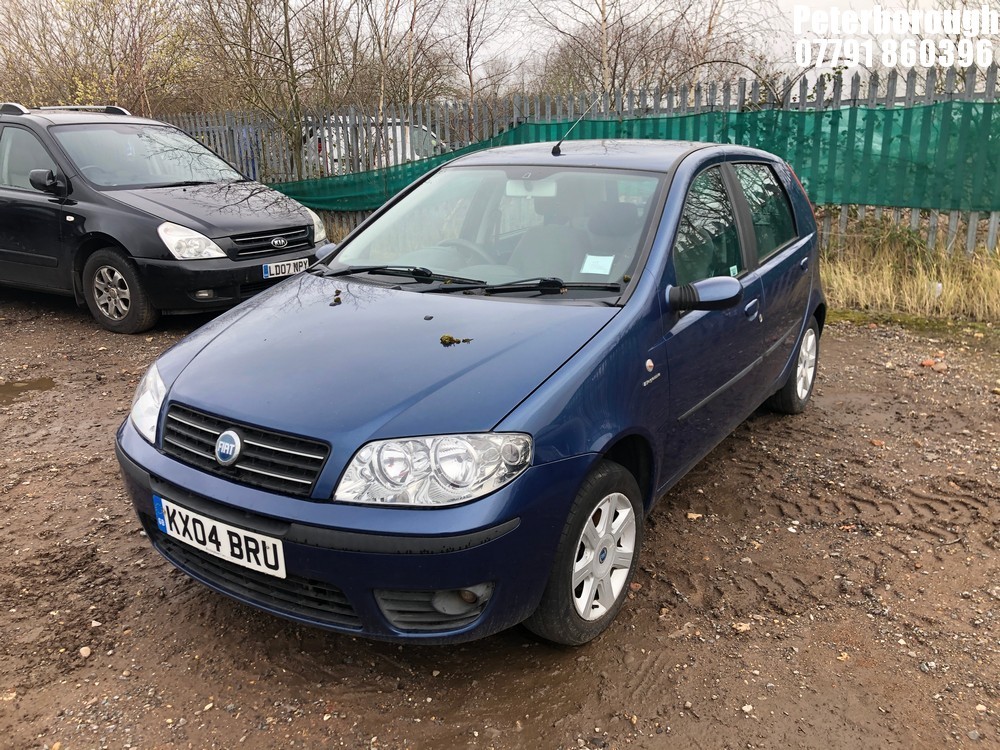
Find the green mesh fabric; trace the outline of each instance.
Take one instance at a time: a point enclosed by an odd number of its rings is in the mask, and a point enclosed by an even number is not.
[[[1000,115],[995,115],[995,103],[950,101],[905,108],[848,107],[829,110],[772,110],[748,112],[719,111],[679,116],[616,120],[583,120],[566,140],[625,138],[672,139],[747,145],[775,153],[791,163],[814,203],[827,205],[848,204],[945,210],[1000,211]],[[497,136],[444,155],[363,173],[272,185],[278,190],[313,208],[335,211],[373,210],[422,174],[460,155],[496,146],[560,140],[573,122],[525,123]]]

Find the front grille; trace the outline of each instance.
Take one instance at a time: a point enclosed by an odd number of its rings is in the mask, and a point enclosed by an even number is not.
[[[487,603],[485,599],[470,610],[459,614],[445,614],[437,610],[431,602],[438,591],[403,591],[379,590],[375,592],[376,599],[382,612],[392,625],[399,630],[414,632],[429,632],[451,630],[463,627],[472,623],[480,617]]]
[[[232,236],[231,239],[234,244],[238,258],[253,257],[289,252],[301,248],[311,248],[311,227],[293,227],[279,230],[270,230],[266,232],[250,233]],[[286,244],[276,248],[271,242],[278,238],[284,239]]]
[[[320,442],[266,430],[218,418],[175,403],[170,406],[166,418],[163,435],[163,449],[168,455],[208,472],[250,486],[295,496],[308,497],[330,451],[329,446]],[[230,467],[221,466],[215,459],[215,445],[220,434],[231,428],[240,435],[243,447],[239,460]]]
[[[199,550],[190,547],[154,529],[150,538],[154,545],[170,560],[226,591],[278,612],[307,618],[321,624],[360,630],[361,623],[351,604],[340,590],[326,583],[290,575],[281,579],[238,566]]]

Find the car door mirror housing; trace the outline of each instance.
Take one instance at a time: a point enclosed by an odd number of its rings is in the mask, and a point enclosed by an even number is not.
[[[337,249],[337,245],[334,243],[329,243],[316,248],[315,253],[318,262],[327,261],[334,253]]]
[[[672,310],[677,311],[726,309],[735,306],[741,301],[743,294],[743,285],[737,278],[720,276],[705,279],[681,286],[669,286],[666,292],[667,303]]]
[[[44,169],[34,169],[29,172],[29,182],[32,187],[39,191],[58,195],[64,193],[65,184],[64,181],[55,175],[52,170]]]

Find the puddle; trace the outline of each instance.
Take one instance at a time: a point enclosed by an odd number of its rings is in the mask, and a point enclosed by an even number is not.
[[[34,380],[13,382],[0,385],[0,406],[11,403],[19,397],[28,392],[33,391],[43,391],[51,389],[55,386],[55,382],[50,378],[41,378]]]

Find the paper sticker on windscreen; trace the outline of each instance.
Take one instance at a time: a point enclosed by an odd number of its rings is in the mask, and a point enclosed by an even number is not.
[[[615,256],[600,256],[587,254],[580,270],[581,274],[594,274],[607,276],[610,272],[615,258]]]

